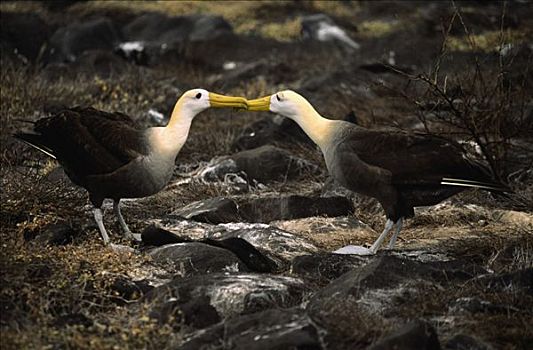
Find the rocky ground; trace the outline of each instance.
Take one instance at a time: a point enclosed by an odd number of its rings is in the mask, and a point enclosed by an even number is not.
[[[317,1],[235,2],[13,2],[1,2],[1,227],[0,328],[2,349],[44,348],[325,349],[529,349],[533,343],[533,176],[531,39],[533,32],[533,6],[521,1],[460,3],[457,9],[452,2],[321,2]],[[291,87],[306,96],[322,114],[373,128],[389,128],[437,133],[458,139],[479,152],[479,141],[496,140],[504,153],[495,153],[496,170],[516,192],[502,198],[479,191],[467,191],[431,208],[417,208],[415,218],[407,221],[395,249],[364,257],[331,253],[346,244],[371,244],[385,224],[384,215],[377,201],[346,191],[328,180],[321,155],[294,123],[277,116],[228,110],[206,111],[195,120],[187,143],[178,156],[174,178],[163,192],[148,198],[124,201],[124,216],[134,231],[142,233],[143,242],[135,245],[122,239],[108,202],[105,221],[114,242],[133,247],[132,251],[116,252],[102,246],[85,191],[71,184],[58,164],[10,138],[11,133],[64,106],[83,105],[130,114],[141,126],[164,125],[177,98],[187,89],[196,87],[253,98]],[[443,95],[454,100],[441,104]]]

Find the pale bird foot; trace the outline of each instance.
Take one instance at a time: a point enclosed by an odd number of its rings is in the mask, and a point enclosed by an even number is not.
[[[125,231],[123,234],[123,236],[127,239],[131,241],[137,242],[141,242],[142,241],[141,234],[135,233],[130,232],[132,231]]]
[[[110,248],[115,252],[120,253],[135,253],[135,250],[131,247],[125,245],[109,243],[108,246]]]
[[[372,255],[376,254],[369,249],[361,246],[349,245],[344,247],[342,247],[332,252],[336,254],[357,255]]]

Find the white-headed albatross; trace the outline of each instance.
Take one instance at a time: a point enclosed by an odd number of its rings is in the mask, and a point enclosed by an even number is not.
[[[77,108],[66,109],[52,116],[38,120],[30,132],[19,132],[14,136],[54,158],[63,166],[67,175],[74,183],[83,187],[89,192],[89,198],[94,206],[94,216],[105,245],[109,244],[109,238],[103,223],[103,214],[101,208],[104,198],[111,198],[114,202],[114,211],[126,237],[134,238],[121,214],[119,203],[122,198],[138,198],[152,195],[163,189],[171,178],[175,164],[175,158],[186,141],[192,121],[197,114],[211,107],[220,108],[246,108],[246,99],[239,97],[230,97],[209,92],[203,89],[194,89],[186,92],[179,98],[174,108],[167,126],[137,129],[132,119],[122,113],[109,113],[90,108]]]
[[[352,191],[376,198],[385,210],[387,221],[383,232],[369,249],[357,246],[350,246],[339,249],[337,253],[375,254],[395,223],[397,228],[390,240],[389,248],[393,247],[403,224],[403,219],[414,216],[414,207],[433,205],[469,187],[478,188],[494,191],[508,191],[505,186],[492,179],[484,165],[467,159],[463,151],[457,144],[433,136],[384,131],[370,130],[345,121],[327,119],[321,116],[305,98],[295,92],[288,90],[268,96],[248,101],[248,111],[270,111],[287,117],[295,121],[320,148],[324,156],[328,171],[335,181]]]

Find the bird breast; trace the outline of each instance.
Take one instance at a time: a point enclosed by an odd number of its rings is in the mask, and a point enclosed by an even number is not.
[[[143,158],[141,163],[144,171],[148,177],[154,192],[152,193],[157,193],[167,185],[170,180],[172,176],[175,164],[175,157],[168,156],[159,154],[151,154]]]

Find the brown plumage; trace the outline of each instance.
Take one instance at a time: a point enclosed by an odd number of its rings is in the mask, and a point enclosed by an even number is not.
[[[325,148],[325,157],[331,175],[343,186],[353,191],[377,198],[384,208],[387,218],[395,222],[404,217],[412,217],[416,206],[434,205],[456,193],[462,191],[464,187],[442,185],[443,178],[466,179],[474,180],[479,183],[485,183],[497,188],[504,188],[493,182],[486,167],[465,157],[464,151],[457,143],[432,136],[369,130],[347,122],[339,121],[335,126],[337,130],[332,136],[331,146]]]
[[[223,107],[246,108],[246,99],[238,97],[229,97],[212,93],[202,89],[195,89],[184,93],[177,102],[167,126],[138,129],[132,119],[121,113],[110,113],[90,108],[77,107],[64,110],[50,117],[38,120],[31,131],[15,133],[15,137],[57,159],[64,168],[67,175],[74,183],[85,188],[89,193],[89,198],[95,208],[94,215],[105,244],[110,242],[103,223],[101,207],[104,199],[109,198],[114,201],[114,210],[127,238],[134,238],[120,212],[119,202],[123,198],[138,198],[155,194],[165,187],[172,175],[176,156],[185,142],[193,119],[200,112],[210,107]]]
[[[100,207],[104,198],[120,199],[126,196],[109,192],[116,192],[99,188],[98,183],[99,179],[111,176],[115,171],[131,162],[136,158],[148,155],[150,150],[145,138],[144,130],[138,129],[132,119],[126,115],[118,113],[110,113],[90,108],[75,107],[66,109],[53,116],[38,120],[35,124],[32,133],[18,133],[14,136],[33,145],[48,151],[59,161],[64,168],[65,172],[74,183],[87,189],[91,196],[91,201],[96,207]]]
[[[267,110],[281,114],[294,120],[322,150],[329,173],[341,185],[355,192],[376,198],[385,210],[387,221],[385,229],[370,249],[352,246],[339,249],[338,253],[375,253],[392,227],[396,222],[397,228],[388,245],[392,248],[403,223],[403,218],[414,216],[414,207],[433,205],[469,187],[481,188],[493,191],[508,191],[507,187],[493,180],[488,170],[483,164],[468,159],[462,148],[455,142],[428,135],[420,135],[398,132],[370,130],[345,121],[327,119],[318,114],[308,101],[293,91],[283,91],[267,97],[248,101],[248,110]]]

